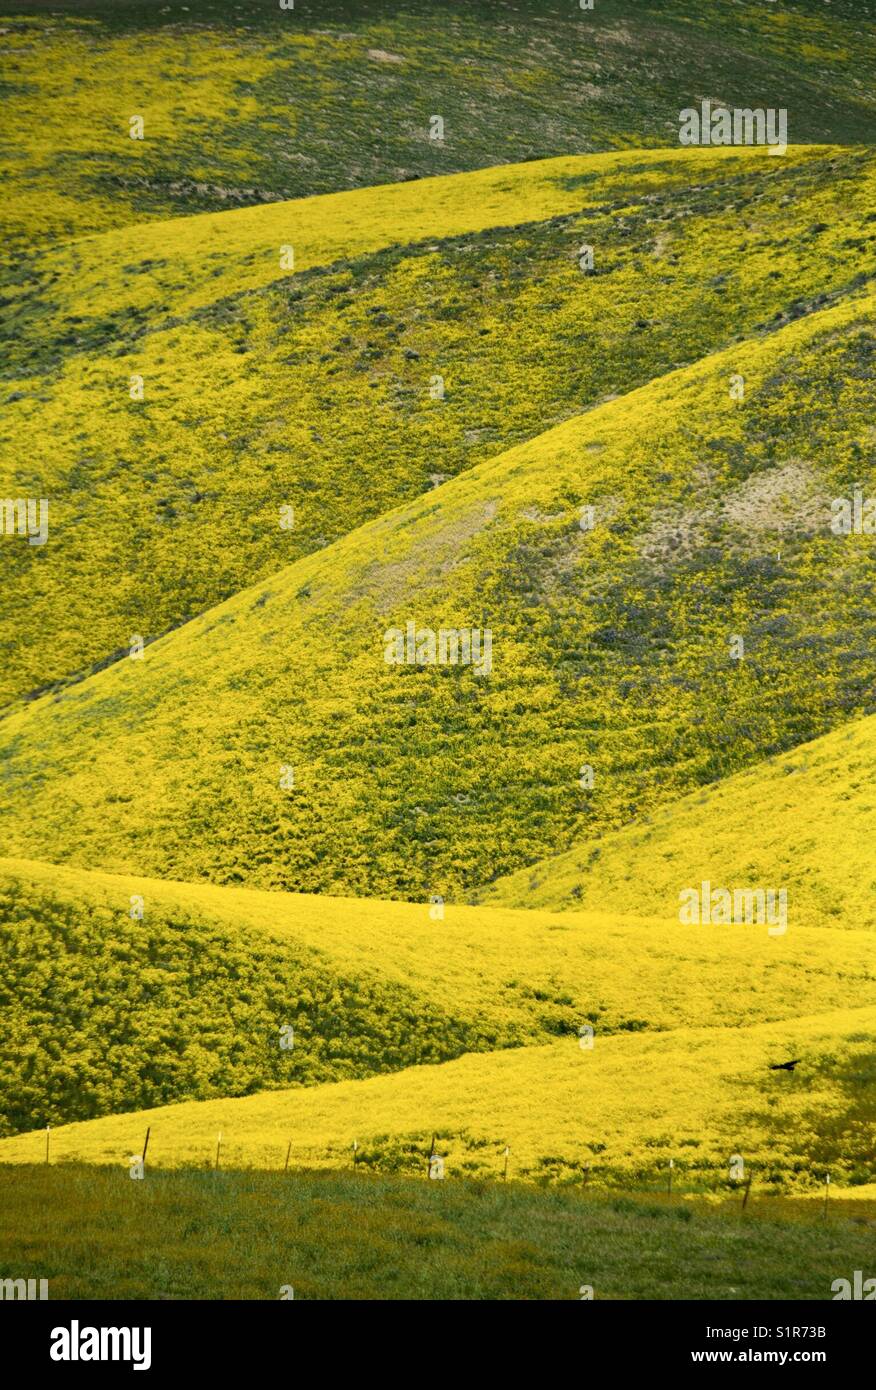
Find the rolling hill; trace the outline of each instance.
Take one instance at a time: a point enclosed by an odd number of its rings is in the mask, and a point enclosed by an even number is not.
[[[701,1025],[725,1028],[855,1005],[876,1005],[876,967],[867,933],[798,929],[779,940],[754,927],[724,931],[692,930],[670,922],[592,913],[564,915],[448,905],[439,916],[431,905],[281,894],[116,876],[25,862],[0,861],[0,1004],[7,1027],[0,1072],[0,1133],[208,1096],[241,1095],[269,1087],[306,1086],[457,1058],[465,1052],[545,1044],[559,1036],[576,1043],[583,1025],[593,1029],[599,1041],[612,1035],[678,1029],[694,1016]],[[280,1048],[282,1028],[292,1027],[294,1047]]]
[[[876,66],[872,0],[788,0],[779,7],[734,0],[717,9],[709,0],[600,0],[590,13],[565,0],[478,0],[440,5],[408,0],[401,10],[368,0],[299,0],[286,12],[273,0],[197,0],[156,6],[138,0],[22,0],[2,8],[5,125],[3,244],[28,249],[95,231],[179,214],[243,206],[553,155],[675,143],[679,112],[700,94],[743,106],[784,106],[795,142],[859,143],[876,139],[870,90]],[[445,120],[443,140],[429,138],[435,112]],[[143,118],[142,140],[129,137],[133,115]]]
[[[290,1139],[298,1166],[348,1167],[357,1141],[357,1161],[366,1169],[424,1174],[433,1132],[448,1176],[499,1176],[506,1144],[511,1148],[514,1177],[579,1183],[586,1167],[594,1184],[655,1187],[666,1180],[671,1157],[678,1187],[690,1190],[730,1189],[729,1158],[739,1154],[756,1173],[760,1190],[807,1190],[821,1185],[828,1170],[837,1186],[871,1181],[876,1009],[871,1006],[730,1029],[683,1027],[667,1033],[606,1037],[584,1052],[574,1036],[544,1045],[464,1057],[438,1066],[409,1068],[396,1075],[167,1107],[64,1126],[51,1134],[53,1161],[127,1164],[129,1154],[139,1154],[147,1124],[151,1129],[149,1158],[157,1168],[212,1164],[219,1132],[226,1167],[282,1167]],[[35,1163],[43,1158],[46,1135],[38,1131],[0,1140],[0,1162]],[[789,1055],[802,1058],[795,1073],[769,1071],[770,1064]]]
[[[849,293],[876,270],[875,160],[871,152],[799,148],[778,161],[760,151],[719,149],[565,159],[158,224],[81,240],[47,255],[8,317],[8,393],[0,432],[2,495],[49,498],[49,541],[42,548],[4,542],[4,646],[0,699],[29,698],[126,655],[134,633],[147,642],[374,517],[566,419],[747,335],[761,335]],[[577,258],[582,241],[595,247],[594,272],[582,273]],[[295,244],[295,271],[279,270],[282,244]]]
[[[876,720],[872,717],[843,726],[832,733],[677,801],[639,822],[500,880],[479,896],[486,902],[508,906],[560,910],[580,908],[677,916],[681,888],[708,880],[714,885],[778,885],[788,890],[789,920],[795,924],[848,926],[872,931],[876,925],[876,883],[872,855],[876,824],[876,804],[871,783],[876,750]]]
[[[39,1270],[57,1297],[277,1297],[376,1297],[565,1297],[599,1282],[598,1297],[828,1297],[829,1270],[860,1269],[876,1184],[876,887],[872,769],[876,752],[876,0],[581,0],[294,0],[169,0],[24,0],[1,15],[0,486],[0,1284]],[[680,146],[680,113],[703,102],[788,116],[783,148]],[[751,912],[759,891],[786,894],[779,920],[690,925],[678,907],[706,879]],[[50,506],[46,533],[25,535],[34,498]]]
[[[660,378],[479,465],[283,570],[89,679],[10,714],[0,722],[0,824],[9,854],[114,871],[343,895],[462,897],[489,881],[827,731],[872,709],[874,555],[868,535],[833,535],[829,501],[868,486],[875,400],[873,292],[864,293]],[[491,673],[463,664],[390,664],[386,637],[418,629],[491,630]],[[731,393],[739,376],[747,383],[742,402]]]

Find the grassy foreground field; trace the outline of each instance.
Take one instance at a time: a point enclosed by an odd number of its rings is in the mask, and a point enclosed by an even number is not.
[[[601,1198],[513,1183],[433,1182],[337,1173],[149,1173],[144,1181],[130,1181],[124,1170],[73,1166],[8,1169],[0,1164],[0,1277],[48,1278],[49,1299],[280,1299],[294,1289],[294,1299],[439,1299],[578,1300],[587,1285],[597,1299],[830,1299],[832,1280],[870,1266],[876,1203],[836,1201],[823,1220],[820,1205],[753,1197],[743,1215],[738,1197],[719,1206],[646,1194]]]

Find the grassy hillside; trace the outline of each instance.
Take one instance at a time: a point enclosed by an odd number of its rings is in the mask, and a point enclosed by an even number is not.
[[[751,1201],[741,1222],[737,1200],[725,1208],[619,1195],[605,1200],[517,1184],[439,1183],[341,1173],[150,1173],[146,1182],[129,1182],[123,1170],[64,1167],[0,1169],[0,1277],[48,1278],[50,1299],[280,1299],[283,1285],[294,1288],[294,1299],[578,1299],[585,1284],[597,1299],[828,1299],[836,1276],[869,1266],[873,1219],[836,1202],[826,1223],[791,1200]]]
[[[558,1036],[577,1042],[581,1025],[590,1025],[601,1039],[613,1034],[678,1028],[695,1016],[702,1026],[726,1026],[876,1002],[876,972],[867,935],[803,930],[773,941],[765,931],[693,932],[672,922],[451,907],[436,921],[424,905],[274,894],[95,874],[31,863],[0,862],[0,1003],[6,1024],[0,1133],[168,1103],[358,1077],[491,1049],[544,1043]],[[294,1028],[294,1049],[280,1050],[280,1029]],[[142,919],[130,916],[133,897],[142,899]]]
[[[579,210],[590,201],[579,182],[588,172],[608,181],[608,193],[615,193],[613,174],[625,182],[643,160],[672,180],[674,170],[684,184],[690,151],[678,150],[570,157],[426,180],[416,186],[405,182],[220,213],[200,214],[88,236],[41,252],[10,273],[4,320],[9,326],[8,350],[16,363],[54,362],[79,351],[133,339],[175,317],[290,277],[291,272],[280,267],[280,247],[293,246],[295,274],[385,249],[562,215]],[[704,166],[720,173],[729,166],[712,157],[719,154],[733,167],[738,159],[768,163],[764,152],[727,149],[704,154]],[[820,151],[789,151],[794,162]]]
[[[830,531],[830,499],[873,486],[870,464],[875,396],[873,294],[862,295],[635,390],[475,468],[297,563],[79,685],[9,715],[0,725],[3,786],[0,819],[9,853],[119,871],[348,895],[460,896],[501,875],[826,731],[873,708],[872,611],[876,562],[869,536],[838,537]],[[471,666],[387,664],[385,632],[407,625],[492,629],[492,674],[479,676]],[[730,397],[735,373],[747,380],[744,402]],[[745,660],[732,659],[730,638],[744,635]],[[581,506],[593,506],[596,526],[581,530]],[[584,764],[594,767],[593,787],[581,787]]]
[[[786,887],[793,923],[848,925],[871,930],[876,926],[876,889],[872,853],[876,827],[876,802],[872,787],[872,769],[876,752],[876,720],[869,717],[683,799],[599,841],[587,841],[565,853],[500,880],[482,895],[484,901],[508,906],[565,909],[582,907],[677,916],[680,890],[707,879],[715,886],[754,885]]]
[[[784,106],[794,141],[857,143],[876,138],[870,90],[876,68],[873,0],[788,0],[780,8],[739,0],[716,7],[708,0],[599,0],[591,13],[566,0],[435,4],[410,0],[402,8],[361,0],[297,0],[293,11],[281,11],[275,0],[190,0],[189,5],[148,5],[141,0],[6,0],[3,18],[5,153],[4,241],[43,243],[113,226],[554,155],[677,142],[678,112],[702,95],[745,107]],[[429,140],[430,117],[438,112],[446,123],[443,143]],[[144,140],[129,138],[129,117],[144,117]]]
[[[1,0],[0,499],[48,499],[48,536],[0,533],[0,1278],[48,1278],[51,1298],[320,1298],[578,1298],[819,1298],[864,1263],[876,1216],[876,876],[873,868],[876,683],[876,0],[543,0],[294,0],[160,0]],[[787,149],[679,147],[680,110],[703,103],[787,111]],[[703,881],[733,891],[786,890],[788,923],[687,926],[678,899]],[[854,496],[867,524],[842,535],[831,520]],[[128,1173],[148,1136],[145,1181]]]
[[[870,1006],[744,1027],[682,1027],[669,1032],[596,1037],[592,1050],[582,1050],[574,1036],[538,1046],[465,1056],[451,1062],[368,1079],[171,1106],[74,1124],[52,1131],[54,1161],[122,1164],[141,1148],[147,1124],[151,1126],[149,1160],[158,1167],[210,1164],[221,1131],[224,1161],[228,1167],[282,1167],[290,1139],[295,1162],[303,1166],[348,1166],[357,1140],[359,1164],[380,1171],[422,1174],[433,1134],[448,1177],[500,1175],[508,1144],[513,1177],[580,1183],[584,1175],[597,1186],[649,1187],[665,1183],[671,1158],[678,1190],[730,1190],[730,1156],[741,1155],[763,1190],[816,1189],[828,1170],[839,1185],[873,1183],[872,1131],[876,1116],[876,1008]],[[44,1156],[45,1135],[39,1131],[0,1140],[0,1163],[36,1163]],[[770,1071],[770,1064],[801,1058],[795,1072]]]
[[[35,865],[31,873],[0,872],[0,952],[3,962],[0,1002],[8,1026],[1,1062],[0,1133],[194,1097],[244,1094],[269,1086],[303,1085],[456,1056],[465,1051],[509,1042],[508,1031],[482,1024],[466,1010],[449,1010],[368,968],[347,972],[289,932],[279,934],[253,928],[245,919],[229,922],[138,882],[119,882],[101,892],[85,882],[57,885]],[[147,891],[143,920],[131,919],[132,894]],[[294,1047],[280,1047],[283,1027],[293,1028]]]
[[[155,226],[146,245],[140,228],[93,239],[50,256],[9,322],[11,361],[18,360],[0,430],[0,475],[6,495],[50,498],[50,542],[41,549],[5,543],[5,641],[0,697],[30,694],[127,652],[132,633],[149,640],[383,512],[570,416],[745,335],[765,332],[842,294],[876,270],[875,167],[871,153],[800,149],[781,161],[755,153],[693,151],[561,161],[424,183],[415,201],[408,185]],[[285,239],[297,245],[297,272],[280,274],[278,249]],[[583,240],[596,249],[595,274],[582,274],[575,257]],[[294,508],[293,529],[279,527],[283,505]],[[129,384],[141,377],[144,400],[131,400]],[[69,622],[70,593],[77,593],[77,622]],[[429,395],[439,373],[445,398]]]

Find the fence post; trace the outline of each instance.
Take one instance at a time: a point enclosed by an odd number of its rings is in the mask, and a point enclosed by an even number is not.
[[[752,1182],[753,1175],[750,1169],[748,1177],[745,1187],[742,1203],[742,1211],[745,1211],[748,1200]]]

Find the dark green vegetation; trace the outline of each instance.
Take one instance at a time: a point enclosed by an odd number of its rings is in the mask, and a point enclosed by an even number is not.
[[[0,1136],[28,1129],[191,1099],[243,1095],[268,1088],[315,1084],[397,1070],[521,1040],[519,1030],[479,1021],[470,1010],[446,1011],[404,987],[363,969],[348,976],[314,950],[242,926],[226,927],[197,910],[170,909],[151,900],[144,920],[131,919],[125,899],[113,907],[34,887],[24,893],[18,879],[0,880],[0,1009],[5,1025],[0,1057]],[[280,1050],[282,1026],[294,1028],[294,1048]]]
[[[581,12],[576,0],[455,0],[376,3],[372,0],[298,0],[293,11],[281,11],[276,0],[193,0],[185,7],[132,0],[23,0],[4,6],[6,29],[43,49],[44,78],[11,46],[3,89],[11,132],[25,145],[8,164],[17,198],[7,208],[8,231],[36,243],[137,220],[241,205],[567,153],[677,143],[678,112],[702,96],[742,107],[785,107],[792,142],[864,143],[876,139],[872,92],[876,59],[874,0],[782,0],[781,5],[745,0],[597,0],[593,12]],[[153,129],[133,155],[127,135],[128,113],[155,110],[160,139]],[[443,146],[428,140],[429,118],[437,113],[446,120]],[[119,84],[116,74],[135,60],[130,42],[141,44],[140,64]],[[61,207],[39,197],[61,186],[68,200]],[[64,41],[72,33],[83,47],[71,62]],[[77,114],[75,131],[63,118],[72,108]],[[165,130],[159,118],[167,107],[173,115]]]
[[[279,1299],[284,1285],[293,1287],[295,1299],[580,1299],[582,1285],[591,1285],[595,1299],[830,1299],[832,1281],[872,1263],[873,1203],[843,1204],[823,1222],[816,1205],[771,1199],[754,1203],[743,1218],[738,1200],[718,1210],[658,1197],[582,1198],[573,1193],[464,1181],[442,1183],[327,1173],[148,1172],[144,1181],[130,1181],[125,1167],[0,1167],[0,1277],[48,1278],[50,1299]]]

